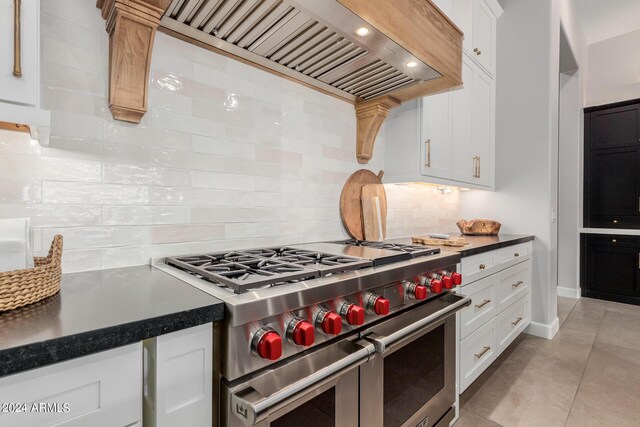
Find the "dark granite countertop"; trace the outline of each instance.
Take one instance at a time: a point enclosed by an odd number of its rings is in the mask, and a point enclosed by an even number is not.
[[[223,319],[224,303],[210,295],[150,266],[134,267],[93,271],[63,275],[60,293],[38,303],[0,314],[0,376],[14,373],[140,341],[152,337]]]
[[[460,253],[461,257],[465,257],[505,247],[527,242],[534,240],[535,237],[531,235],[500,234],[496,236],[467,236],[457,233],[447,233],[452,238],[463,238],[470,244],[463,247],[452,247],[440,246],[443,252],[455,252]],[[404,243],[411,244],[411,237],[390,239],[391,242]]]

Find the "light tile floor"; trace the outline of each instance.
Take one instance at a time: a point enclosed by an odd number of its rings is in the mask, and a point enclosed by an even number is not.
[[[640,427],[640,307],[586,298],[576,300],[558,297],[558,311],[560,330],[554,339],[548,340],[523,334],[461,395],[461,417],[454,427],[519,427],[524,426],[547,427],[561,426],[574,427]]]

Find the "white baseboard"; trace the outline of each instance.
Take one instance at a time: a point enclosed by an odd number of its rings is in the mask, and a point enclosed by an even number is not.
[[[528,334],[536,336],[547,339],[551,339],[555,336],[559,329],[559,320],[557,316],[551,324],[545,324],[537,322],[532,321],[528,327],[525,331]]]
[[[577,299],[581,298],[581,289],[579,288],[574,288],[562,287],[558,286],[557,289],[557,294],[558,296],[570,298]]]

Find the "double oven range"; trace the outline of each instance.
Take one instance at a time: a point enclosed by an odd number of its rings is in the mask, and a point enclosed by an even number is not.
[[[218,350],[214,358],[214,395],[219,397],[214,415],[221,426],[269,426],[342,427],[445,426],[454,418],[455,390],[456,312],[470,304],[469,299],[455,293],[453,289],[462,282],[456,270],[460,255],[443,253],[430,247],[350,241],[317,243],[167,258],[155,263],[157,267],[224,301],[226,310],[224,322],[214,328],[214,342]]]

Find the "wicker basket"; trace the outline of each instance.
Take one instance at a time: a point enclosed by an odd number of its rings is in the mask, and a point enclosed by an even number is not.
[[[53,240],[47,257],[34,257],[34,268],[0,272],[0,312],[10,310],[40,301],[59,292],[62,271],[61,266],[61,261],[63,249],[63,239],[61,235],[56,235]]]

